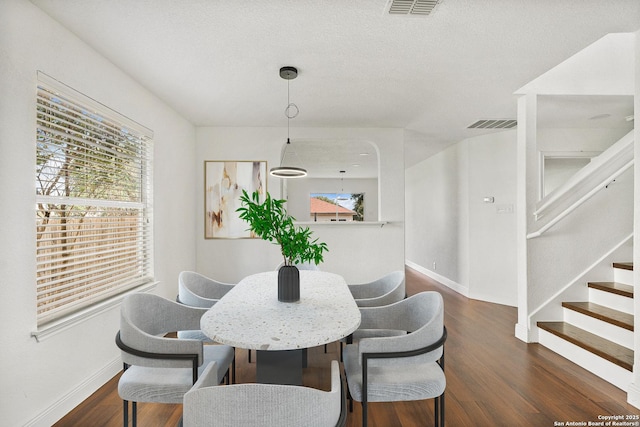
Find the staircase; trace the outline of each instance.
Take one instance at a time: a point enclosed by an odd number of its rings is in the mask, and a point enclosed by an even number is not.
[[[587,283],[589,290],[589,301],[571,302],[562,302],[564,321],[536,322],[539,329],[539,343],[588,370],[623,390],[627,390],[632,381],[634,336],[633,299],[633,263],[613,263],[614,282],[593,282]]]

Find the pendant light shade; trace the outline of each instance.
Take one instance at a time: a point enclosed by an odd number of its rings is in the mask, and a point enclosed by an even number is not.
[[[285,110],[285,114],[287,117],[287,141],[281,156],[280,166],[271,168],[269,172],[271,176],[282,178],[299,178],[307,176],[307,172],[304,168],[284,165],[287,150],[291,143],[289,137],[290,123],[290,119],[294,118],[298,115],[299,110],[296,104],[289,102],[289,81],[296,78],[298,73],[297,68],[290,66],[285,66],[280,69],[280,77],[287,80],[287,98],[288,104]]]
[[[299,178],[307,176],[307,172],[305,169],[296,167],[288,166],[282,167],[276,167],[270,169],[270,175],[277,177],[284,178]]]
[[[283,151],[280,166],[278,167],[271,168],[269,172],[271,176],[282,178],[301,178],[307,176],[307,171],[303,168],[291,166],[284,166],[283,162],[286,157],[286,152],[289,147],[291,143],[289,138],[287,138],[287,142]]]

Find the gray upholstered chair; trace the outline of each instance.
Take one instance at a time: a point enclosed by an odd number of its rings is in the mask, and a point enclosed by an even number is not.
[[[178,302],[187,305],[195,307],[210,308],[230,290],[233,289],[234,284],[225,283],[210,278],[198,273],[191,271],[184,271],[179,274],[178,283]]]
[[[199,327],[201,317],[207,309],[189,307],[153,294],[139,293],[125,296],[121,308],[120,330],[116,337],[116,343],[120,349],[125,370],[118,381],[118,392],[123,401],[124,425],[128,427],[128,417],[129,401],[132,401],[132,420],[135,427],[137,420],[137,402],[174,403],[182,403],[183,397],[196,381],[200,372],[211,362],[216,362],[215,381],[222,382],[225,377],[229,383],[228,368],[234,360],[234,348],[224,345],[205,345],[199,340],[180,339],[166,337],[167,334],[183,329],[194,329]]]
[[[405,296],[405,278],[404,271],[399,270],[387,274],[371,282],[360,284],[352,284],[348,285],[351,292],[356,302],[359,307],[373,307],[387,305],[402,300]]]
[[[353,399],[362,403],[363,427],[367,426],[367,403],[435,399],[435,425],[444,426],[444,393],[446,385],[444,370],[444,343],[446,339],[446,330],[444,326],[444,306],[442,296],[437,292],[430,291],[417,294],[398,302],[386,306],[361,308],[361,327],[368,330],[404,330],[406,335],[362,338],[356,343],[346,345],[343,351],[344,367],[347,380],[351,406]]]
[[[183,271],[179,274],[178,283],[178,291],[177,302],[194,307],[210,308],[236,285],[215,280],[201,274],[191,271]],[[178,332],[178,337],[182,339],[195,339],[210,343],[210,340],[200,329],[195,330],[183,330]],[[251,350],[248,350],[248,360],[251,364]],[[234,382],[235,380],[235,371],[234,373]]]
[[[331,390],[326,391],[300,386],[265,384],[241,384],[226,386],[217,386],[215,372],[205,372],[191,390],[185,394],[183,410],[183,427],[237,426],[251,427],[286,426],[325,427],[344,426],[346,422],[346,411],[339,366],[337,361],[331,361]]]
[[[348,285],[356,303],[360,307],[373,307],[387,305],[404,299],[406,294],[405,285],[405,278],[404,271],[398,270],[387,274],[371,282],[359,284],[354,284]],[[341,359],[342,357],[343,342],[351,343],[356,342],[363,337],[376,337],[402,335],[407,332],[387,329],[368,330],[360,328],[349,337],[340,341]]]
[[[194,307],[209,308],[219,301],[227,292],[233,288],[234,284],[221,282],[192,271],[184,271],[179,274],[178,283],[178,291],[177,302]],[[200,329],[192,330],[178,331],[178,337],[182,339],[197,339],[206,342],[212,342]]]

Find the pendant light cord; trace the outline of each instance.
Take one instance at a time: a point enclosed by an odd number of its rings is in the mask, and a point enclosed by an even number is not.
[[[287,118],[287,143],[283,151],[280,163],[282,165],[284,160],[287,148],[290,143],[290,120],[296,117],[299,113],[299,109],[295,103],[290,103],[290,78],[287,81],[287,106],[285,109],[285,115]],[[292,107],[295,107],[295,113],[291,114]]]

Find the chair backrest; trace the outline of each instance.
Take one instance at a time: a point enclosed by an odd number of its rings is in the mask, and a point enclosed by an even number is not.
[[[349,285],[349,288],[353,295],[356,302],[359,307],[371,307],[391,304],[404,299],[406,291],[405,288],[405,278],[404,271],[398,270],[387,274],[378,279],[368,283],[362,284]]]
[[[120,328],[119,336],[122,343],[126,346],[138,352],[169,354],[194,354],[198,356],[198,365],[202,364],[203,356],[202,341],[196,340],[165,338],[165,334],[182,330],[199,329],[200,319],[206,310],[183,305],[153,294],[143,293],[135,293],[125,297],[121,305]],[[123,363],[134,365],[154,367],[192,367],[191,359],[179,360],[143,357],[133,352],[122,350]]]
[[[396,352],[411,351],[424,348],[438,341],[443,336],[444,326],[444,302],[440,293],[433,291],[424,291],[390,305],[383,307],[385,319],[380,322],[390,329],[408,331],[406,335],[381,338],[361,339],[359,343],[359,353]],[[420,355],[402,358],[400,363],[421,363],[437,361],[442,355],[443,347],[441,346],[433,351]],[[399,359],[375,359],[370,362],[370,366],[393,365],[398,363]]]
[[[214,280],[203,275],[192,271],[184,271],[179,274],[178,283],[178,298],[180,303],[195,307],[209,308],[225,295],[235,285]]]
[[[332,427],[338,425],[341,418],[343,394],[338,361],[331,361],[331,391],[326,391],[300,386],[265,384],[244,384],[215,386],[208,372],[203,373],[198,381],[184,397],[183,416],[183,427],[233,426],[256,427],[277,425],[315,427]]]

